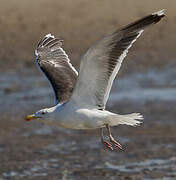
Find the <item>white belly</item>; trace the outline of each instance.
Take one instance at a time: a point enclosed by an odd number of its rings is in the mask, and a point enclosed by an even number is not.
[[[67,106],[61,111],[57,112],[55,118],[55,122],[57,122],[59,126],[66,128],[75,129],[94,129],[104,127],[104,123],[108,115],[107,113],[103,113],[108,111],[100,111],[96,109],[90,109],[92,110],[87,109],[71,108],[68,106]]]

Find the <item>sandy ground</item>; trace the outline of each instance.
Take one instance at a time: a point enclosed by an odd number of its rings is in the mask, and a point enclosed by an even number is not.
[[[147,67],[163,67],[168,61],[171,63],[175,63],[173,57],[175,54],[175,45],[176,39],[175,35],[176,29],[175,23],[176,19],[175,9],[176,3],[175,1],[158,0],[154,1],[150,0],[146,1],[134,0],[118,0],[105,1],[107,0],[97,1],[79,0],[75,1],[67,0],[63,1],[51,0],[40,0],[34,1],[8,0],[4,2],[0,0],[1,4],[0,9],[0,31],[1,35],[0,42],[0,52],[1,56],[0,60],[1,70],[9,68],[13,69],[16,68],[21,69],[27,66],[34,67],[33,58],[34,60],[34,49],[38,41],[47,33],[52,33],[65,40],[64,46],[74,64],[79,68],[79,61],[80,57],[87,49],[91,44],[103,36],[112,32],[124,25],[130,23],[138,18],[161,9],[165,9],[167,16],[161,23],[148,29],[132,49],[128,59],[133,59],[124,68],[124,72],[139,69],[143,70]],[[139,52],[136,54],[132,53],[135,51]]]
[[[138,0],[106,0],[96,1],[80,0],[75,1],[41,0],[31,1],[9,0],[5,1],[0,0],[0,31],[1,35],[0,42],[0,144],[0,180],[80,180],[84,179],[93,180],[117,180],[152,180],[157,179],[172,180],[176,179],[176,131],[175,120],[176,114],[175,110],[176,102],[175,60],[176,26],[175,1],[157,0],[142,1]],[[142,36],[132,48],[121,69],[118,82],[113,89],[113,95],[118,91],[119,96],[111,96],[107,108],[114,112],[122,114],[137,112],[144,114],[145,120],[141,127],[134,128],[122,126],[113,128],[113,133],[124,147],[123,151],[116,150],[111,152],[104,148],[100,141],[99,130],[85,131],[74,131],[45,126],[35,122],[28,123],[24,121],[24,116],[44,107],[53,106],[53,94],[47,82],[35,66],[34,59],[34,50],[37,43],[45,34],[52,33],[65,40],[64,47],[75,66],[79,67],[80,57],[93,42],[138,18],[164,8],[168,16],[160,23],[147,29]]]

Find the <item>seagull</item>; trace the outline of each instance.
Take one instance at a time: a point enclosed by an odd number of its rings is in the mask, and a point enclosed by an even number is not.
[[[143,117],[140,113],[133,113],[124,115],[116,114],[105,109],[106,105],[113,82],[129,49],[132,45],[142,33],[145,28],[160,21],[164,16],[164,10],[160,10],[134,22],[120,29],[98,41],[90,47],[81,59],[79,74],[70,62],[68,56],[62,47],[63,41],[62,39],[56,38],[52,35],[48,34],[39,42],[35,52],[36,62],[41,70],[46,76],[50,83],[54,91],[55,95],[56,103],[53,107],[42,109],[31,115],[26,116],[26,121],[37,120],[49,125],[53,125],[65,128],[76,129],[100,129],[101,141],[108,149],[112,150],[116,147],[122,150],[122,145],[113,137],[110,128],[112,126],[122,125],[137,126],[141,124]],[[104,129],[107,130],[108,140],[104,138]]]

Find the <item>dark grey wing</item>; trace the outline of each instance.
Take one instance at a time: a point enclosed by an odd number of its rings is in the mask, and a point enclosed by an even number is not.
[[[46,76],[50,82],[54,90],[57,102],[62,103],[68,101],[72,93],[76,83],[77,79],[78,73],[72,65],[67,55],[63,49],[61,48],[63,40],[56,38],[50,34],[48,34],[40,41],[35,51],[36,59],[37,63]]]
[[[86,105],[90,108],[97,108],[104,109],[109,96],[110,91],[114,80],[129,49],[136,40],[141,34],[145,28],[152,24],[159,22],[164,16],[163,10],[149,15],[121,29],[110,35],[105,37],[96,43],[91,47],[89,49],[86,53],[82,58],[80,68],[79,75],[76,86],[72,95],[71,99],[74,99],[74,102],[79,102],[82,106],[82,107]]]

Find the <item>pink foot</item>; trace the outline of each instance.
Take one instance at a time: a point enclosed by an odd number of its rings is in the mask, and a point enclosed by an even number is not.
[[[112,151],[113,151],[113,147],[112,146],[109,142],[102,140],[102,143],[108,148]]]
[[[122,150],[122,145],[116,141],[113,137],[110,137],[110,141],[117,147],[121,150]]]

